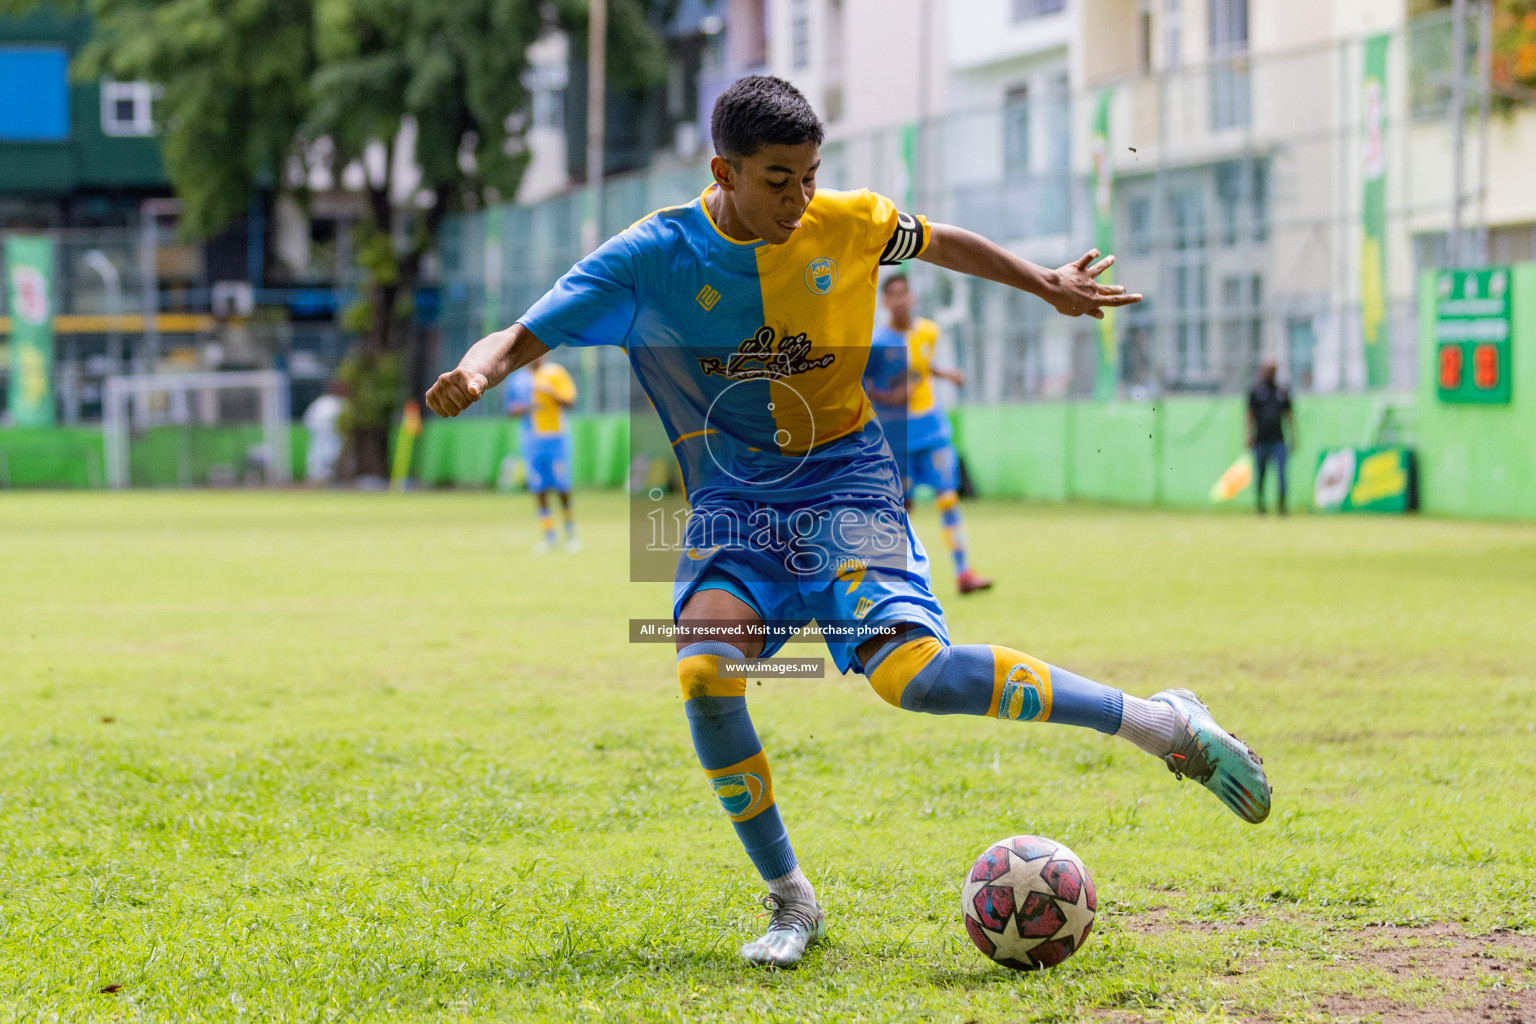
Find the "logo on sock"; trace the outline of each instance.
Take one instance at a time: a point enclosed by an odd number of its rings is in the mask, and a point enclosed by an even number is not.
[[[714,778],[710,780],[716,795],[729,816],[734,819],[741,819],[751,814],[761,802],[766,789],[763,779],[755,773],[743,772]]]
[[[997,718],[1022,721],[1036,721],[1043,711],[1040,680],[1029,666],[1021,663],[1013,666],[1004,682],[997,713]]]

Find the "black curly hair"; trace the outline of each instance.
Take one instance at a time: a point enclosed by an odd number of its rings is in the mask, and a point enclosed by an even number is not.
[[[799,145],[809,142],[820,145],[824,138],[824,127],[804,95],[789,82],[774,76],[753,75],[741,78],[728,87],[717,100],[712,111],[711,132],[716,154],[733,161],[754,155],[767,145]]]

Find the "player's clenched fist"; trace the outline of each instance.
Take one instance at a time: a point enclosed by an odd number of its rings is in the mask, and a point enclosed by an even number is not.
[[[460,367],[440,375],[428,392],[426,398],[429,408],[440,416],[453,418],[466,409],[483,395],[488,386],[488,380],[485,375]]]

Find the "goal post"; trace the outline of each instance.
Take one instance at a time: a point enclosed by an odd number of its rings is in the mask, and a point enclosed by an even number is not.
[[[176,483],[184,487],[215,480],[196,480],[197,473],[189,449],[191,432],[201,427],[259,426],[261,442],[242,453],[240,473],[232,466],[221,467],[230,484],[248,478],[258,471],[263,485],[285,485],[292,481],[289,433],[288,377],[285,373],[269,370],[132,375],[107,378],[105,382],[102,425],[106,484],[114,490],[133,486],[131,444],[135,434],[158,427],[181,427],[183,440],[176,453]]]

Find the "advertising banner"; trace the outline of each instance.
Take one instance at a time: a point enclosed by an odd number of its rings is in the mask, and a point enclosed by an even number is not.
[[[52,295],[53,242],[48,238],[12,236],[7,238],[5,246],[8,304],[11,322],[8,409],[12,426],[51,427],[55,420],[52,386],[52,369],[54,345]]]
[[[1387,301],[1386,220],[1386,179],[1385,108],[1388,35],[1368,37],[1364,43],[1362,188],[1361,320],[1367,387],[1386,387],[1390,382],[1390,349]]]
[[[1314,485],[1313,508],[1321,512],[1404,512],[1417,508],[1417,492],[1413,450],[1406,448],[1393,446],[1377,448],[1344,447],[1326,450],[1322,453]]]
[[[1510,267],[1497,267],[1480,270],[1445,270],[1437,274],[1435,312],[1437,393],[1440,401],[1449,403],[1506,404],[1511,402],[1512,295]]]
[[[1104,255],[1112,254],[1114,245],[1113,176],[1110,156],[1109,121],[1113,89],[1105,89],[1098,93],[1092,140],[1091,192],[1094,214],[1094,246]],[[1112,307],[1104,309],[1105,317],[1097,323],[1099,342],[1094,397],[1101,400],[1113,398],[1117,391],[1119,371],[1119,356],[1116,329],[1116,310]],[[1103,284],[1114,284],[1116,275],[1115,269],[1111,268],[1098,278]]]

